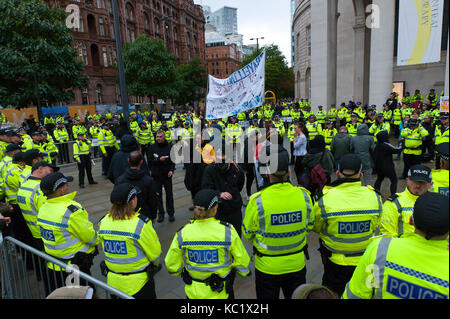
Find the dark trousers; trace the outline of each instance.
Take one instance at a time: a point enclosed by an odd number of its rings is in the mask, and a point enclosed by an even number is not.
[[[58,160],[61,165],[64,162],[69,162],[69,157],[68,144],[66,143],[59,143],[57,144],[58,152]]]
[[[295,289],[302,284],[306,283],[306,267],[298,272],[284,274],[280,275],[275,275],[267,274],[255,269],[255,275],[256,293],[257,299],[279,299],[280,289],[282,290],[284,295],[285,299],[292,299],[292,295]]]
[[[162,190],[163,186],[166,194],[166,205],[167,213],[170,217],[174,215],[174,205],[173,192],[172,179],[166,178],[168,179],[163,180],[163,181],[155,179],[155,184],[157,193],[159,193],[158,200],[158,212],[160,216],[164,216],[165,212],[163,202]]]
[[[335,292],[338,296],[342,295],[345,289],[346,285],[350,280],[356,267],[357,266],[344,266],[336,264],[332,262],[328,259],[324,265],[324,272],[322,280],[322,284]]]
[[[427,140],[423,141],[422,150],[422,161],[425,162],[429,161],[434,159],[435,152],[434,148],[435,148],[434,142],[430,139],[431,140]],[[428,154],[425,153],[428,151]]]
[[[421,164],[421,155],[403,154],[404,167],[402,177],[406,178],[408,173],[408,171],[412,166]]]
[[[297,179],[297,184],[301,185],[300,184],[300,178],[302,174],[304,171],[304,167],[302,163],[304,156],[296,156],[295,159],[295,164],[294,169]]]
[[[88,180],[88,181],[91,185],[94,181],[92,175],[92,165],[90,157],[90,155],[81,155],[80,158],[80,163],[77,163],[78,167],[79,177],[79,185],[84,185],[85,173],[86,173]]]
[[[252,190],[251,192],[253,182],[256,176],[255,175],[255,170],[254,165],[250,165],[249,163],[248,167],[249,166],[246,172],[246,188],[247,196],[251,196],[252,192]]]
[[[438,154],[436,154],[435,166],[436,170],[440,169],[441,168],[440,159],[440,155]]]
[[[290,161],[291,165],[294,165],[295,161],[295,157],[293,153],[294,151],[294,143],[292,142],[290,142],[290,152],[291,156]]]
[[[377,191],[380,191],[381,189],[381,185],[383,181],[385,178],[389,178],[391,184],[390,185],[390,189],[391,195],[394,195],[397,191],[398,180],[395,172],[394,170],[393,174],[388,175],[384,174],[378,174],[377,177],[374,187]]]
[[[136,299],[156,299],[156,294],[155,283],[153,278],[150,278],[146,284],[135,294],[132,296]]]
[[[104,160],[103,173],[107,175],[109,170],[110,164],[112,160],[112,158],[116,151],[115,147],[105,147],[105,150],[107,154],[107,156],[102,155]]]

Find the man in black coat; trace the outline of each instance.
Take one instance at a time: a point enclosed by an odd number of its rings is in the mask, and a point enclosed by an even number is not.
[[[125,183],[129,183],[138,188],[141,192],[137,196],[138,199],[137,208],[140,208],[140,213],[151,218],[154,223],[157,213],[157,199],[155,183],[145,170],[141,169],[143,162],[143,155],[138,151],[134,151],[130,153],[128,161],[130,166],[123,175],[116,179],[115,184],[118,185]]]
[[[128,159],[131,152],[136,151],[141,151],[140,146],[132,135],[124,135],[121,139],[121,150],[115,153],[111,160],[110,166],[107,174],[107,178],[114,184],[116,179],[121,176],[129,167]],[[143,163],[141,168],[149,175],[149,170],[146,162],[144,157]]]
[[[216,218],[219,220],[231,223],[241,237],[242,219],[242,209],[243,203],[241,195],[241,190],[243,189],[245,181],[245,177],[242,170],[236,163],[226,160],[225,154],[219,154],[216,154],[216,163],[208,165],[205,169],[202,181],[202,189],[213,189],[219,191],[221,200],[218,207]]]
[[[175,221],[174,212],[173,187],[172,186],[172,177],[175,170],[175,165],[170,158],[171,145],[166,141],[166,137],[164,131],[158,131],[156,135],[156,143],[151,145],[148,152],[151,175],[155,182],[157,193],[159,194],[158,199],[158,222],[163,222],[165,214],[162,197],[162,187],[164,187],[166,195],[166,203],[167,213],[169,216],[169,221],[171,222]]]

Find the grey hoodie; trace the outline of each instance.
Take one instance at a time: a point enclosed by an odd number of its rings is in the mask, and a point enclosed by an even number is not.
[[[366,170],[374,167],[371,153],[374,151],[375,145],[374,139],[369,133],[369,129],[366,124],[360,124],[358,127],[356,136],[352,137],[351,144],[351,152],[359,156],[362,162],[362,170]]]

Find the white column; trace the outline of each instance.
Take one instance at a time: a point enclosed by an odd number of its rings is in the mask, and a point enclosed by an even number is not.
[[[449,41],[450,43],[449,38],[448,36],[447,45],[447,49],[446,64],[445,85],[444,94],[445,96],[449,96]]]
[[[375,104],[379,110],[380,110],[392,91],[393,71],[394,40],[395,24],[395,1],[391,0],[373,0],[374,10],[372,13],[375,19],[379,19],[379,24],[371,29],[371,48],[370,71],[369,98],[369,105]],[[377,17],[377,12],[379,13]]]

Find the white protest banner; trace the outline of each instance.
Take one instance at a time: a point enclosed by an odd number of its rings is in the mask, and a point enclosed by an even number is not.
[[[447,96],[442,96],[440,99],[440,112],[443,113],[449,113],[449,97]]]
[[[228,79],[217,79],[209,74],[209,90],[206,101],[206,119],[217,119],[232,116],[244,111],[250,110],[256,107],[260,106],[264,103],[265,81],[265,69],[266,51],[264,50],[258,57],[245,67],[235,72]]]
[[[400,0],[399,5],[398,47],[397,62],[398,66],[421,64],[437,62],[441,61],[441,50],[442,28],[444,5],[444,0]]]

